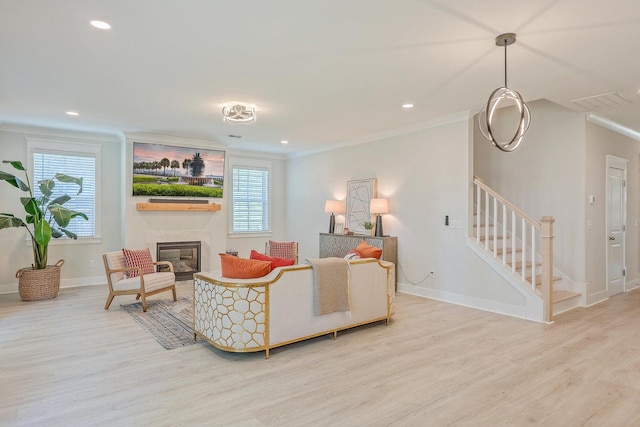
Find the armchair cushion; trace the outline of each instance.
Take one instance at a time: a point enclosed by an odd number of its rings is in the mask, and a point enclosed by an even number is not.
[[[171,272],[159,272],[148,275],[144,275],[144,287],[147,292],[152,292],[158,289],[169,287],[175,282],[175,274]],[[140,277],[124,278],[117,282],[113,283],[113,287],[114,291],[130,290],[139,289],[140,287]]]
[[[271,262],[251,259],[245,259],[234,256],[221,253],[220,255],[221,263],[221,270],[222,276],[229,278],[237,278],[246,279],[262,277],[270,273],[271,269]]]
[[[138,250],[131,250],[123,248],[122,250],[125,260],[126,267],[137,267],[141,268],[143,274],[150,274],[155,272],[154,265],[151,256],[149,248]],[[127,277],[129,278],[138,277],[138,270],[132,270],[127,273]]]
[[[287,259],[276,257],[271,257],[267,255],[258,252],[254,250],[252,250],[250,255],[250,259],[268,261],[271,263],[271,270],[277,267],[294,265],[295,261],[292,259]]]

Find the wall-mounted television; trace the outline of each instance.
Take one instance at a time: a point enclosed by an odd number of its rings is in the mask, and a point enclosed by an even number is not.
[[[172,197],[200,197],[223,198],[225,151],[145,143],[133,142],[133,196]]]

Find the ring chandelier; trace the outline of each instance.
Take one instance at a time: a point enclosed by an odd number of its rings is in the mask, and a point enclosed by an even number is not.
[[[483,135],[498,149],[505,152],[512,152],[519,146],[530,125],[531,117],[529,109],[523,100],[522,96],[515,90],[509,88],[507,84],[507,46],[516,43],[516,34],[512,33],[505,33],[496,37],[495,42],[497,46],[504,46],[504,86],[498,88],[492,92],[486,104],[482,109],[479,115],[479,127]],[[500,104],[507,102],[513,102],[517,108],[520,116],[518,126],[511,140],[509,141],[498,141],[494,134],[494,116]]]

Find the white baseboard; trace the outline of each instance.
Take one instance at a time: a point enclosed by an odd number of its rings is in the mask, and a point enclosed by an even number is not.
[[[106,286],[106,279],[104,275],[99,276],[87,277],[79,278],[61,279],[60,288],[70,288],[83,286],[104,285]],[[18,293],[18,282],[11,284],[0,284],[0,294]]]
[[[516,305],[501,303],[496,301],[470,296],[457,294],[444,291],[413,285],[402,283],[398,283],[398,292],[409,294],[472,308],[532,321],[540,322],[540,320],[532,317],[527,312],[527,307],[523,305]]]

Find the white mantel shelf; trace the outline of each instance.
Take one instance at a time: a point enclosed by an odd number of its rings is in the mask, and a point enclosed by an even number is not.
[[[221,211],[221,205],[213,203],[211,204],[177,203],[137,203],[136,207],[138,211]]]

